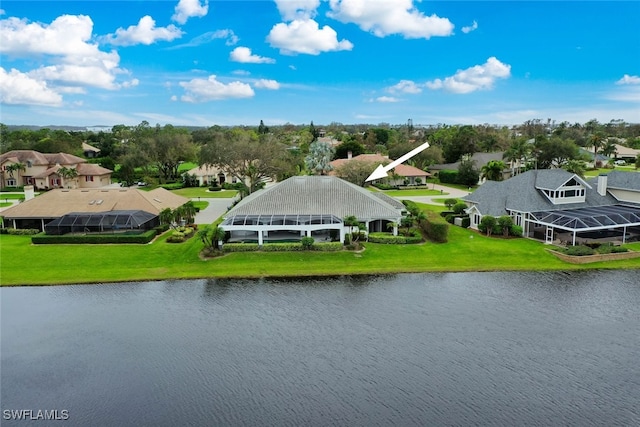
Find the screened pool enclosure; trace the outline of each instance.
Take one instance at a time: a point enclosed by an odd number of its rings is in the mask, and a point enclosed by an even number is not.
[[[158,216],[142,210],[123,210],[119,211],[114,211],[91,213],[76,212],[67,214],[50,222],[45,225],[45,234],[60,235],[70,233],[115,233],[133,230],[148,230],[159,225],[160,223]]]

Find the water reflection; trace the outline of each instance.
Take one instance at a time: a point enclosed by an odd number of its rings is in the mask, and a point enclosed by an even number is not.
[[[230,280],[222,279],[0,289],[2,355],[2,408],[68,408],[71,418],[64,425],[479,425],[635,425],[639,421],[640,381],[637,370],[640,291],[638,271],[600,271],[571,273],[456,273],[290,279]]]

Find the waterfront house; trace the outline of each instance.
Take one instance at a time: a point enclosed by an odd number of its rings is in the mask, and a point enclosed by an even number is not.
[[[397,226],[403,214],[404,205],[398,201],[379,192],[371,192],[334,176],[294,176],[247,196],[225,215],[221,227],[230,233],[230,242],[256,242],[261,245],[265,242],[276,241],[299,240],[305,236],[313,237],[317,240],[338,240],[343,243],[346,233],[352,230],[344,224],[344,217],[355,216],[365,227],[365,231],[387,231],[390,223],[394,224],[393,233],[397,235]]]
[[[515,224],[522,227],[524,236],[540,239],[548,243],[565,243],[574,245],[585,241],[618,242],[623,243],[640,239],[640,173],[613,171],[588,180],[561,169],[547,169],[543,170],[531,170],[501,182],[487,181],[472,193],[462,198],[469,206],[466,211],[470,216],[470,228],[477,229],[484,215],[498,216],[508,215],[512,217]]]

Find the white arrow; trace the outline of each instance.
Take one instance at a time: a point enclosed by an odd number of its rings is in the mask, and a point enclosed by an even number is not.
[[[367,178],[365,182],[383,178],[388,176],[387,172],[392,169],[408,160],[412,157],[418,154],[424,150],[429,147],[429,143],[426,142],[385,166],[381,164],[377,167],[371,175]]]

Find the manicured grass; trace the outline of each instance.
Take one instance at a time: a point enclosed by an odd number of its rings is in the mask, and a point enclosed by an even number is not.
[[[209,202],[203,201],[195,201],[194,200],[193,205],[200,210],[203,210],[207,208],[209,204]]]
[[[32,245],[28,236],[0,235],[0,278],[3,285],[90,283],[216,277],[312,276],[317,275],[468,271],[511,271],[640,268],[640,259],[613,261],[582,265],[564,263],[548,252],[544,244],[527,239],[512,239],[488,238],[470,230],[451,226],[449,233],[449,242],[444,244],[392,245],[365,243],[366,250],[360,254],[347,251],[334,253],[320,252],[232,253],[219,258],[204,260],[198,256],[203,244],[195,237],[182,244],[166,244],[165,239],[168,234],[147,245],[94,245],[88,250],[87,245]],[[626,246],[640,252],[640,242]],[[25,264],[25,260],[37,260],[34,266]]]
[[[190,187],[176,190],[171,190],[175,193],[184,197],[191,198],[199,198],[197,197],[206,198],[232,198],[236,196],[237,192],[236,190],[212,191],[208,191],[208,187]]]
[[[444,204],[445,201],[449,199],[450,198],[432,198],[431,200],[434,202],[436,202]],[[458,202],[462,200],[459,199],[456,199]]]
[[[193,162],[184,162],[179,165],[178,170],[179,173],[183,173],[195,168],[198,167],[198,164]]]
[[[24,194],[14,194],[0,193],[0,200],[24,200]]]
[[[13,206],[13,203],[7,202],[0,202],[0,208],[6,207]]]
[[[449,193],[441,193],[440,190],[435,190],[424,188],[421,189],[396,190],[387,190],[383,192],[389,196],[401,198],[403,197],[422,196],[445,195]]]

